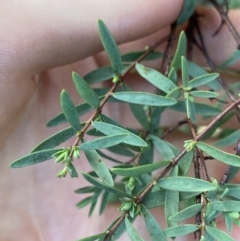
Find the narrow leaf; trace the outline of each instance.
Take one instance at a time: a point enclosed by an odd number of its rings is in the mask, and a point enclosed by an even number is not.
[[[238,130],[237,130],[229,135],[223,138],[217,142],[216,141],[216,146],[220,147],[234,145],[232,144],[237,143],[237,142],[240,137],[240,129]]]
[[[225,200],[223,201],[215,201],[211,203],[212,208],[218,211],[225,212],[240,212],[240,201],[229,200]]]
[[[90,236],[82,239],[76,240],[79,241],[94,241],[100,239],[98,238],[102,238],[106,236],[108,234],[106,233],[101,233],[96,235]]]
[[[131,63],[136,61],[137,60],[144,54],[145,54],[146,51],[136,51],[134,52],[130,52],[126,53],[121,56],[123,62],[131,62]],[[153,51],[147,55],[144,59],[144,61],[149,61],[159,59],[163,57],[162,53],[155,51]]]
[[[123,156],[132,157],[134,157],[135,154],[133,152],[121,145],[117,145],[115,146],[109,147],[106,149],[113,153]]]
[[[76,134],[76,131],[71,127],[69,127],[65,129],[60,131],[53,135],[49,137],[38,145],[31,151],[32,153],[38,151],[49,149],[51,149],[59,145],[69,139]]]
[[[142,139],[138,136],[124,129],[114,125],[106,123],[93,121],[92,124],[96,129],[103,133],[107,135],[125,134],[128,134],[127,138],[123,141],[124,143],[129,144],[135,146],[146,147],[147,145],[147,143]]]
[[[172,81],[165,76],[159,72],[153,69],[149,68],[147,68],[141,64],[136,64],[136,69],[140,75],[148,81],[153,85],[155,86],[166,93],[168,93],[177,87]]]
[[[88,193],[92,193],[97,191],[97,188],[95,187],[90,186],[86,187],[80,188],[74,191],[74,192],[79,194]]]
[[[178,213],[177,213],[169,218],[169,220],[173,221],[177,221],[177,222],[186,220],[187,219],[195,215],[200,212],[203,207],[203,204],[197,204],[193,205],[182,210]]]
[[[239,50],[235,50],[231,56],[229,57],[231,58],[229,58],[220,65],[220,67],[224,67],[225,68],[230,66],[237,62],[240,58],[240,52]]]
[[[152,208],[164,206],[165,202],[165,196],[166,190],[159,190],[157,191],[149,193],[144,199],[143,198],[142,204],[149,209]]]
[[[232,231],[232,224],[233,224],[232,220],[229,215],[230,214],[226,213],[223,212],[222,214],[224,218],[227,229],[230,234]]]
[[[100,102],[97,95],[94,91],[82,77],[75,72],[72,73],[72,78],[76,88],[79,94],[85,101],[86,102],[92,107],[96,109],[99,106]]]
[[[195,0],[185,0],[183,6],[181,13],[177,20],[177,25],[180,25],[186,22],[191,16],[194,12],[197,4],[197,1]]]
[[[188,83],[189,79],[189,75],[188,66],[187,62],[184,56],[182,56],[181,59],[181,64],[182,78],[183,86],[186,87]]]
[[[196,113],[195,109],[194,104],[191,100],[189,95],[187,95],[186,99],[186,103],[187,117],[194,123],[196,123]]]
[[[200,228],[199,225],[190,224],[186,224],[184,225],[180,225],[175,227],[171,227],[164,230],[165,235],[168,237],[176,237],[190,233],[192,233],[196,231]]]
[[[169,190],[187,192],[193,192],[197,190],[197,191],[202,192],[213,190],[214,190],[217,188],[214,184],[202,180],[189,177],[166,177],[168,178],[163,178],[161,179],[157,182],[159,186],[165,189]]]
[[[218,73],[211,73],[213,74],[208,74],[197,77],[188,82],[187,88],[188,87],[192,88],[204,85],[207,83],[208,83],[216,79],[219,75]]]
[[[118,189],[101,182],[100,183],[97,179],[86,173],[82,172],[83,177],[89,182],[93,185],[99,188],[108,192],[113,193],[120,197],[126,197],[131,198],[133,197],[129,194],[122,191]]]
[[[10,164],[10,167],[15,168],[25,167],[28,166],[36,164],[53,158],[52,155],[57,152],[61,150],[62,149],[51,149],[47,150],[44,150],[35,152],[25,156],[15,161]]]
[[[191,90],[190,95],[203,98],[214,98],[218,96],[220,94],[210,91],[192,91]]]
[[[112,168],[111,171],[113,173],[122,176],[139,176],[144,174],[149,173],[167,165],[171,162],[169,161],[160,161],[162,162],[158,162],[150,164],[143,165],[135,167],[125,168]]]
[[[93,169],[104,183],[108,184],[110,186],[114,186],[114,183],[111,175],[109,171],[109,170],[106,165],[101,159],[97,152],[94,150],[84,150],[85,155],[86,157]]]
[[[214,238],[219,241],[236,241],[232,238],[227,234],[219,229],[213,227],[207,226],[206,227],[206,231]]]
[[[77,111],[75,106],[74,105],[72,100],[68,93],[64,90],[61,93],[60,102],[61,100],[61,106],[64,114],[67,120],[75,131],[80,131],[81,129],[80,123]]]
[[[180,160],[178,164],[179,168],[179,175],[184,176],[186,175],[190,168],[192,163],[193,157],[193,150],[189,151],[180,159]]]
[[[112,67],[115,74],[119,76],[121,74],[122,64],[120,53],[118,48],[109,30],[105,24],[102,20],[99,20],[98,23],[99,32],[102,43],[104,47],[111,62]]]
[[[240,157],[236,155],[230,154],[215,148],[205,143],[201,142],[197,142],[197,146],[203,151],[215,159],[225,163],[232,166],[240,167]]]
[[[108,201],[110,193],[108,192],[104,192],[101,202],[100,208],[99,211],[99,215],[102,215],[106,208],[108,204]]]
[[[167,241],[167,239],[163,231],[159,225],[159,223],[157,221],[149,211],[143,204],[141,207],[141,209],[144,219],[147,229],[152,241],[156,241],[159,240],[163,241]]]
[[[82,200],[75,205],[78,207],[76,208],[81,209],[85,207],[89,204],[91,203],[91,201],[92,197],[90,196],[88,197],[87,197]]]
[[[120,134],[116,135],[103,137],[86,142],[80,145],[80,149],[85,150],[90,150],[101,149],[116,145],[124,141],[128,136],[128,134]]]
[[[125,223],[127,231],[129,236],[132,241],[145,241],[140,236],[133,226],[132,224],[126,216],[125,218]]]
[[[169,98],[153,94],[141,92],[132,92],[128,91],[130,92],[117,92],[113,94],[113,97],[120,100],[130,103],[145,105],[154,106],[166,106],[173,105],[177,103],[176,100]]]
[[[70,163],[67,169],[68,172],[73,179],[75,177],[78,178],[78,173],[75,167],[72,163]]]

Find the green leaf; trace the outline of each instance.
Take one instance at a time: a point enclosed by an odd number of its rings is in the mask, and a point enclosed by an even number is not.
[[[101,159],[97,152],[94,150],[84,150],[85,155],[90,164],[93,169],[97,174],[103,182],[111,186],[114,186],[114,183],[111,175],[106,165]]]
[[[237,130],[224,138],[223,138],[214,144],[217,146],[220,147],[233,145],[235,142],[236,144],[240,136],[240,129],[238,130]]]
[[[159,225],[159,223],[157,221],[149,211],[143,204],[141,207],[141,209],[144,219],[148,232],[152,241],[156,241],[159,240],[163,241],[167,241],[167,239],[163,231]]]
[[[86,102],[92,107],[96,109],[99,107],[100,102],[97,95],[94,91],[82,77],[75,72],[72,73],[72,78],[76,88],[79,94],[85,101]]]
[[[186,98],[186,103],[187,117],[194,123],[196,123],[196,112],[194,104],[190,98],[190,97],[188,94]]]
[[[232,166],[240,167],[240,157],[236,155],[230,154],[215,148],[202,142],[196,142],[197,146],[203,151],[215,159],[225,163]]]
[[[168,77],[172,82],[177,83],[177,73],[174,67],[172,67],[168,75]]]
[[[125,223],[127,231],[129,236],[132,241],[145,241],[140,236],[133,226],[132,224],[126,216],[125,218]]]
[[[112,168],[111,171],[113,173],[122,176],[139,176],[144,174],[149,173],[167,165],[171,162],[169,161],[160,161],[162,162],[158,162],[150,164],[143,165],[135,167],[125,168]]]
[[[180,34],[177,47],[173,60],[171,64],[170,69],[173,67],[174,67],[176,71],[180,69],[181,65],[181,57],[185,55],[186,49],[186,36],[184,32],[182,31]]]
[[[91,217],[93,213],[93,212],[95,209],[97,202],[99,199],[100,193],[101,195],[102,189],[101,191],[100,189],[96,191],[93,195],[91,199],[91,203],[88,215],[88,217]]]
[[[68,172],[73,179],[75,177],[78,178],[78,173],[75,167],[72,163],[70,163],[67,169]]]
[[[170,160],[175,157],[174,153],[173,152],[169,146],[166,141],[162,140],[159,138],[155,136],[151,135],[150,136],[151,140],[152,139],[154,145],[157,149],[161,155],[164,160]]]
[[[80,123],[77,111],[70,96],[69,95],[64,89],[61,93],[61,95],[60,100],[62,109],[65,116],[68,122],[69,122],[73,129],[77,130],[75,131],[80,131],[81,129]]]
[[[181,87],[178,87],[174,89],[165,96],[171,98],[172,98],[176,99],[180,97],[180,94],[182,90]]]
[[[99,240],[99,238],[103,238],[108,234],[106,233],[101,233],[96,235],[90,236],[76,241],[92,241]]]
[[[157,106],[166,106],[173,105],[177,103],[176,100],[170,98],[164,97],[157,95],[148,93],[140,92],[130,92],[125,91],[127,92],[117,92],[113,94],[113,97],[122,101],[124,101],[130,103],[138,104],[142,105]]]
[[[128,134],[117,134],[119,135],[115,135],[103,137],[86,142],[80,145],[80,149],[85,150],[90,150],[101,149],[116,145],[124,141],[128,136]]]
[[[147,145],[147,143],[142,139],[138,136],[124,129],[114,125],[106,123],[93,121],[92,124],[97,130],[107,135],[125,134],[128,134],[127,138],[123,141],[124,143],[135,146],[146,147]]]
[[[98,150],[97,149],[97,153],[102,157],[113,162],[120,164],[122,164],[122,162],[116,159],[111,157],[112,156],[107,155],[104,153]]]
[[[189,74],[187,61],[185,57],[183,55],[181,58],[181,64],[182,78],[183,86],[186,87],[188,83],[189,79]]]
[[[166,93],[168,93],[177,87],[172,81],[165,76],[159,72],[153,69],[149,68],[147,68],[141,64],[136,64],[136,69],[140,75],[153,85],[155,86]]]
[[[229,236],[229,235],[222,231],[216,228],[208,226],[206,226],[206,231],[213,237],[217,240],[220,241],[235,241],[234,239]]]
[[[107,150],[109,150],[109,151],[122,156],[133,157],[134,157],[135,154],[128,149],[121,145],[117,145],[117,146],[108,147]]]
[[[15,168],[25,167],[28,166],[36,164],[53,158],[52,155],[57,152],[63,149],[48,149],[50,150],[45,150],[39,151],[32,153],[29,154],[15,161],[10,164],[10,167]]]
[[[76,131],[71,127],[69,127],[65,129],[60,131],[53,135],[49,137],[42,142],[34,148],[31,152],[32,153],[38,151],[49,149],[51,149],[59,145],[69,139],[76,134]]]
[[[220,94],[210,91],[192,91],[191,90],[190,95],[203,98],[214,98],[218,96]]]
[[[195,215],[200,212],[203,207],[203,204],[197,204],[193,205],[184,209],[170,217],[169,220],[173,221],[177,221],[177,222],[186,220],[187,219]]]
[[[84,77],[85,81],[89,84],[93,84],[102,82],[113,78],[115,74],[114,75],[113,68],[110,66],[105,66],[107,67],[102,67],[97,69],[90,72],[86,75]],[[129,66],[129,64],[123,64],[122,66],[121,73],[125,72],[125,71]]]
[[[184,3],[181,13],[177,20],[177,25],[180,25],[186,22],[191,16],[194,12],[197,4],[197,1],[195,0],[185,0]]]
[[[237,62],[240,58],[240,52],[239,50],[235,50],[231,56],[225,61],[220,65],[220,67],[224,67],[225,68],[230,66]]]
[[[144,54],[145,54],[146,51],[136,51],[134,52],[130,52],[126,53],[121,56],[122,60],[122,62],[131,62],[131,63],[136,61],[137,60]],[[149,61],[159,59],[163,57],[162,53],[155,51],[153,51],[149,53],[144,59],[144,61]]]
[[[79,194],[88,193],[92,193],[97,191],[98,189],[98,188],[90,186],[88,186],[86,187],[80,188],[74,191],[74,192]]]
[[[126,197],[131,198],[133,197],[129,194],[122,191],[118,189],[101,182],[100,183],[97,179],[86,173],[82,172],[83,177],[89,182],[93,185],[99,188],[108,192],[113,193],[120,197]]]
[[[213,184],[209,182],[204,181],[199,179],[188,177],[166,177],[168,178],[163,178],[161,179],[157,182],[159,186],[165,189],[169,190],[187,192],[193,192],[197,190],[197,191],[202,192],[213,190],[215,190],[217,187]]]
[[[191,166],[193,159],[193,150],[189,151],[180,159],[180,160],[178,164],[179,168],[179,175],[185,176],[189,170]]]
[[[223,201],[215,201],[211,203],[212,208],[218,211],[225,212],[240,212],[240,201],[229,200],[225,200]]]
[[[76,204],[77,208],[80,209],[84,208],[85,207],[89,204],[91,203],[92,197],[90,196],[88,197],[87,197],[82,200]]]
[[[228,213],[224,213],[224,211],[222,214],[224,218],[227,229],[230,234],[232,231],[232,223],[233,225],[232,220]]]
[[[208,83],[216,79],[217,77],[218,79],[219,74],[217,73],[211,73],[213,74],[208,74],[197,77],[188,82],[188,83],[187,87],[192,88],[193,88],[204,85],[207,83]]]
[[[192,233],[198,230],[200,227],[199,225],[189,224],[184,224],[186,225],[181,225],[173,227],[168,228],[164,230],[165,235],[168,237],[176,237],[190,233]]]
[[[164,206],[165,202],[165,196],[166,190],[159,190],[157,191],[149,193],[146,197],[145,196],[142,202],[142,204],[146,207],[150,209],[151,208],[159,207]]]
[[[105,50],[106,51],[109,58],[110,59],[113,70],[116,75],[120,76],[122,67],[122,62],[119,50],[109,30],[105,24],[102,20],[99,20],[98,23],[99,32],[101,40]]]
[[[104,192],[101,202],[100,208],[99,211],[99,215],[102,215],[106,208],[107,207],[110,193],[108,192]]]

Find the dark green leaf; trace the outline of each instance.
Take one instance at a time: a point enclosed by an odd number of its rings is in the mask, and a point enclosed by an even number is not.
[[[126,53],[121,56],[122,60],[122,62],[131,62],[131,63],[136,61],[137,60],[144,54],[145,54],[146,51],[137,51],[135,52],[130,52]],[[162,58],[162,54],[160,52],[152,51],[154,52],[150,52],[144,59],[144,61],[147,61],[154,60]]]
[[[105,24],[102,20],[99,20],[98,23],[99,32],[102,43],[107,54],[111,62],[112,67],[115,74],[119,76],[121,73],[122,66],[122,62],[119,50],[109,30]]]
[[[112,156],[107,155],[104,153],[98,150],[97,149],[97,153],[102,157],[106,159],[114,162],[120,164],[122,164],[122,162],[116,159],[111,157]]]
[[[132,241],[145,241],[142,238],[135,229],[132,224],[126,216],[125,218],[125,223],[127,230],[129,236]]]
[[[99,197],[102,192],[103,191],[99,189],[99,190],[96,191],[93,195],[91,201],[90,209],[89,210],[88,217],[91,217],[93,213],[93,212],[95,209],[97,202],[99,199]]]
[[[180,159],[180,160],[178,164],[179,168],[179,175],[185,176],[189,170],[192,163],[193,157],[193,150],[189,151]]]
[[[75,177],[78,178],[78,173],[75,167],[72,163],[70,163],[67,169],[68,172],[73,179]]]
[[[229,236],[229,235],[222,231],[216,228],[208,226],[206,226],[206,231],[213,237],[218,241],[235,241],[234,239]]]
[[[195,0],[185,0],[184,3],[181,13],[177,20],[177,25],[180,25],[186,22],[191,16],[194,12],[195,10],[196,4],[197,6],[197,1]]]
[[[238,130],[236,130],[236,131],[229,135],[224,138],[223,138],[217,142],[216,141],[216,146],[221,147],[225,146],[229,146],[235,143],[237,143],[237,142],[240,137],[240,129]]]
[[[194,123],[196,123],[196,112],[194,104],[190,98],[190,97],[188,94],[186,98],[186,103],[187,117]]]
[[[80,145],[80,149],[85,150],[90,150],[101,149],[116,145],[124,141],[128,136],[128,134],[117,134],[119,135],[115,135],[103,137],[86,142]]]
[[[180,225],[175,227],[171,227],[164,230],[165,235],[168,237],[176,237],[190,233],[192,233],[198,230],[201,227],[198,225],[190,224],[186,224],[184,225]]]
[[[140,75],[148,81],[153,85],[155,86],[166,93],[168,93],[177,87],[172,81],[165,76],[159,72],[153,69],[149,68],[147,68],[141,64],[136,64],[136,69]]]
[[[100,239],[98,238],[102,238],[106,236],[108,234],[106,233],[101,233],[96,235],[90,236],[82,239],[76,240],[79,241],[94,241]]]
[[[60,100],[62,109],[65,116],[68,122],[69,122],[73,129],[77,130],[75,131],[80,131],[81,129],[80,123],[77,111],[75,105],[74,105],[72,100],[68,93],[64,90],[61,93],[61,95]]]
[[[240,212],[240,201],[229,200],[225,200],[223,201],[215,201],[211,203],[212,208],[218,211],[225,212]]]
[[[151,138],[155,147],[156,147],[159,152],[164,160],[170,160],[175,157],[174,153],[173,152],[169,146],[166,141],[162,140],[159,138],[155,136],[151,135],[150,136]]]
[[[138,166],[134,167],[126,168],[112,168],[111,171],[112,172],[115,174],[122,176],[139,176],[144,174],[149,173],[158,169],[169,164],[171,162],[169,161],[160,161],[162,162],[157,162],[155,163]]]
[[[74,191],[74,192],[79,194],[88,193],[92,193],[97,191],[98,189],[98,188],[90,186],[86,187],[80,188]]]
[[[182,210],[178,213],[175,214],[169,218],[171,221],[175,221],[180,222],[178,221],[183,221],[195,215],[200,212],[203,207],[203,204],[196,204],[194,205],[193,205]]]
[[[101,215],[102,215],[106,208],[108,204],[108,201],[110,193],[108,192],[104,192],[101,202],[99,213]]]
[[[84,150],[85,155],[86,157],[93,169],[97,174],[103,182],[111,186],[114,186],[114,183],[111,175],[106,165],[101,159],[97,152],[94,150]]]
[[[99,188],[108,192],[113,193],[120,197],[126,197],[131,198],[133,197],[129,194],[122,191],[118,189],[101,182],[100,183],[97,179],[86,173],[82,172],[83,177],[89,182],[95,186]]]
[[[82,77],[75,72],[72,73],[72,78],[76,88],[79,94],[91,107],[95,108],[95,109],[99,107],[100,102],[97,95],[94,91]]]
[[[92,124],[96,129],[103,133],[107,135],[125,134],[128,134],[127,138],[123,141],[125,143],[130,145],[143,147],[147,146],[147,143],[142,139],[138,136],[124,129],[114,125],[106,123],[93,121]]]
[[[92,197],[90,196],[88,197],[87,197],[82,200],[75,205],[78,207],[76,208],[81,209],[85,207],[89,204],[91,203],[91,201]]]
[[[188,83],[189,79],[189,74],[187,61],[183,55],[181,58],[181,64],[182,78],[183,86],[186,87]]]
[[[218,73],[210,73],[212,74],[208,74],[197,77],[188,82],[187,88],[188,87],[192,88],[204,85],[207,83],[208,83],[216,79],[219,75]]]
[[[173,60],[171,64],[170,69],[173,67],[174,67],[176,71],[180,69],[181,65],[181,57],[185,55],[186,49],[186,36],[184,32],[182,31],[180,34],[177,47]]]
[[[158,181],[158,185],[163,188],[166,189],[176,191],[189,192],[193,192],[197,190],[200,192],[210,191],[211,190],[215,190],[217,187],[213,184],[209,182],[204,181],[199,179],[188,177],[166,177],[168,178],[163,178]]]
[[[125,91],[127,92],[117,92],[113,94],[113,97],[120,100],[130,103],[145,105],[154,106],[166,106],[173,105],[177,103],[176,100],[169,98],[153,94],[142,92],[130,92]]]
[[[201,142],[197,142],[197,146],[203,151],[215,159],[225,163],[232,166],[240,167],[240,157],[236,155],[230,154],[215,148],[205,143]]]
[[[218,96],[220,94],[210,91],[192,91],[191,90],[190,95],[203,98],[214,98]]]
[[[31,151],[32,153],[38,151],[44,150],[47,149],[51,149],[59,145],[72,137],[77,132],[71,127],[69,127],[65,129],[60,131],[53,135],[49,137],[38,145]]]
[[[84,78],[88,84],[92,84],[102,82],[113,78],[114,76],[113,68],[110,66],[106,66],[108,67],[102,67],[97,69],[90,72],[86,75],[85,74]],[[129,66],[129,64],[123,64],[121,72],[122,74]]]
[[[149,211],[143,204],[141,207],[141,210],[144,218],[147,229],[152,241],[156,241],[159,240],[163,241],[167,241],[167,239],[163,231],[159,225],[157,221]]]
[[[15,161],[10,164],[10,167],[15,168],[25,167],[28,166],[36,164],[53,158],[52,155],[57,152],[63,149],[50,149],[48,150],[38,151],[25,156]]]

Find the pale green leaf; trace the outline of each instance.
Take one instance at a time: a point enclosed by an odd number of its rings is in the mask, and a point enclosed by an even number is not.
[[[122,60],[122,62],[131,62],[131,63],[136,61],[137,60],[144,54],[145,54],[146,51],[136,51],[134,52],[130,52],[126,53],[121,56]],[[158,59],[162,58],[162,53],[154,51],[150,52],[144,59],[144,61],[149,61]]]
[[[91,203],[91,201],[92,197],[90,196],[88,197],[87,197],[82,200],[75,205],[78,207],[76,208],[81,209],[85,207],[89,204]]]
[[[186,225],[181,225],[173,227],[168,228],[164,230],[165,235],[168,237],[177,237],[183,235],[185,235],[189,233],[193,233],[199,229],[200,227],[199,225],[189,224],[184,224]]]
[[[196,112],[194,104],[190,98],[190,97],[188,94],[186,98],[186,103],[187,117],[194,123],[196,123]]]
[[[190,95],[203,98],[214,98],[218,96],[220,94],[210,91],[192,91],[191,90]]]
[[[159,207],[164,206],[165,202],[165,196],[166,190],[159,190],[157,191],[149,193],[146,197],[145,196],[142,202],[142,204],[146,207],[150,209],[151,208]]]
[[[96,235],[90,236],[82,239],[76,240],[79,241],[92,241],[99,240],[99,239],[104,237],[108,234],[106,233],[101,233]]]
[[[53,158],[52,155],[57,152],[63,149],[47,149],[49,150],[36,151],[38,152],[31,153],[15,161],[10,164],[10,167],[15,168],[25,167],[28,166],[36,164]]]
[[[148,232],[152,241],[156,241],[159,240],[163,241],[167,241],[167,239],[163,231],[159,225],[159,223],[157,221],[149,211],[143,204],[141,207],[141,209],[145,222]]]
[[[49,137],[38,145],[31,151],[32,153],[38,151],[44,150],[47,149],[51,149],[59,145],[69,139],[76,134],[76,131],[71,127],[69,127],[65,129],[60,131],[53,135]]]
[[[149,68],[146,67],[141,64],[136,64],[136,69],[140,75],[153,85],[155,86],[161,90],[166,93],[168,93],[177,87],[172,81],[165,76],[159,72],[153,69]]]
[[[237,143],[237,142],[240,137],[240,129],[238,130],[237,130],[229,135],[216,142],[216,144],[215,145],[219,147],[228,146],[232,145],[236,143]]]
[[[217,187],[213,184],[209,182],[204,181],[199,179],[188,177],[166,177],[168,178],[163,178],[161,179],[157,182],[159,186],[165,189],[169,190],[187,192],[193,192],[197,190],[200,192],[210,191],[211,190],[215,190]]]
[[[98,138],[84,143],[79,146],[81,150],[91,150],[107,148],[111,146],[112,146],[116,145],[124,141],[128,136],[128,134],[117,134],[119,135],[115,135]]]
[[[178,164],[179,168],[179,175],[185,176],[189,170],[191,166],[193,159],[193,150],[189,151],[180,159],[180,160]]]
[[[130,92],[125,91],[127,92],[117,92],[113,94],[113,97],[122,101],[124,101],[130,103],[143,105],[156,106],[166,106],[173,105],[177,103],[174,99],[161,96],[144,92]]]
[[[129,236],[132,241],[145,241],[142,238],[133,226],[131,222],[129,221],[128,217],[125,217],[125,223],[127,231]]]
[[[119,76],[121,74],[122,64],[121,56],[118,48],[109,30],[105,24],[102,20],[99,20],[98,23],[98,27],[101,40],[105,50],[111,62],[112,67],[115,74]]]
[[[205,143],[201,142],[197,142],[197,146],[203,151],[215,159],[225,163],[232,166],[240,167],[240,157],[236,155],[230,154],[228,153],[215,148]]]
[[[220,65],[220,67],[224,67],[225,68],[230,66],[234,64],[238,61],[239,61],[240,57],[240,52],[239,50],[235,50],[231,56],[225,61]]]
[[[177,83],[177,73],[174,67],[172,67],[168,75],[168,78],[175,83]]]
[[[181,64],[182,78],[183,86],[186,87],[188,83],[189,79],[189,73],[187,61],[185,57],[183,55],[181,58]]]
[[[113,153],[123,156],[132,157],[134,157],[134,153],[128,149],[121,145],[115,145],[117,146],[112,146],[107,148],[107,150],[108,150]]]
[[[68,166],[67,170],[71,177],[74,178],[74,177],[78,178],[78,173],[75,167],[71,162]]]
[[[231,218],[228,213],[224,213],[224,211],[222,214],[224,218],[227,229],[230,234],[232,231],[232,225],[233,223]]]
[[[225,212],[240,212],[240,201],[229,200],[225,200],[223,201],[215,201],[211,203],[212,208],[218,211]]]
[[[99,215],[102,215],[104,212],[108,204],[109,197],[110,193],[108,192],[104,192],[103,196],[102,197],[101,203],[99,211]]]
[[[99,107],[100,102],[97,95],[94,91],[82,77],[75,72],[72,73],[72,78],[76,88],[79,94],[91,107],[95,108],[95,109]]]
[[[111,171],[113,173],[122,176],[139,176],[144,174],[149,173],[167,165],[171,162],[169,161],[160,161],[162,162],[157,162],[155,163],[138,166],[134,167],[126,168],[112,168]]]
[[[235,241],[234,239],[224,232],[219,229],[213,227],[207,226],[206,227],[206,231],[214,238],[218,241]]]
[[[174,89],[166,95],[166,97],[173,98],[175,99],[180,97],[181,91],[182,91],[181,87],[178,87]]]
[[[192,88],[204,85],[207,83],[208,83],[216,79],[219,75],[218,73],[210,73],[212,74],[208,74],[197,77],[188,82],[187,88],[188,87]]]
[[[142,139],[138,136],[122,128],[111,124],[100,122],[93,121],[92,124],[97,130],[105,134],[106,135],[126,134],[128,134],[127,138],[122,142],[128,144],[130,145],[143,147],[147,146],[147,143]]]
[[[80,123],[77,111],[75,105],[74,105],[72,100],[69,94],[64,90],[61,93],[61,95],[60,100],[62,109],[65,116],[68,122],[69,122],[73,129],[77,130],[75,131],[80,131],[81,129]]]
[[[80,194],[87,193],[91,193],[96,192],[98,188],[90,186],[85,187],[81,188],[80,188],[74,191],[76,193]]]

